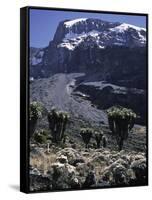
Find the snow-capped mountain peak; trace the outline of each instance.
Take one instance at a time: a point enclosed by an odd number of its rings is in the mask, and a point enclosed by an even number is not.
[[[146,42],[146,29],[132,25],[124,23],[102,21],[104,20],[90,18],[86,19],[82,19],[68,20],[61,21],[58,26],[53,39],[49,43],[48,47],[37,49],[31,47],[30,56],[30,63],[31,67],[30,71],[32,78],[46,77],[54,73],[85,72],[89,72],[89,74],[99,72],[100,76],[106,73],[107,79],[110,80],[114,79],[115,81],[115,76],[109,75],[109,72],[113,74],[114,72],[116,75],[116,79],[119,72],[123,71],[122,75],[126,78],[130,77],[131,75],[136,76],[136,71],[140,71],[141,82],[142,84],[143,71],[146,68],[144,63],[146,58],[145,50]],[[136,85],[141,85],[138,81]],[[130,74],[127,73],[130,68]],[[128,81],[127,84],[131,84]],[[132,74],[132,69],[134,70]],[[121,80],[121,74],[120,77]]]
[[[146,29],[144,28],[129,24],[125,23],[123,23],[120,25],[110,29],[110,31],[113,31],[122,32],[126,31],[131,28],[132,29],[136,30],[137,31],[146,31]]]
[[[87,18],[80,18],[72,20],[71,20],[64,22],[65,27],[70,27],[74,25],[75,24],[80,23],[78,22],[83,22],[87,20]]]
[[[63,64],[64,59],[70,60],[75,53],[76,52],[84,51],[85,52],[89,51],[90,52],[101,52],[108,47],[122,47],[134,48],[135,47],[145,47],[146,43],[146,29],[129,24],[116,22],[110,22],[104,21],[100,19],[86,18],[80,18],[78,19],[61,21],[58,26],[53,39],[46,48],[31,51],[31,55],[30,64],[33,66],[39,66],[43,64],[47,67],[49,63],[55,63],[57,59],[59,64]]]
[[[79,19],[69,20],[64,22],[63,29],[60,25],[60,30],[64,30],[63,34],[62,32],[62,37],[60,37],[60,41],[58,40],[57,48],[65,48],[71,51],[72,49],[72,51],[81,44],[85,42],[84,46],[89,46],[90,44],[93,45],[93,42],[96,47],[101,48],[105,48],[106,46],[110,46],[114,45],[119,46],[144,46],[146,43],[146,29],[129,24],[125,23],[116,23],[103,21],[99,19],[81,18]]]

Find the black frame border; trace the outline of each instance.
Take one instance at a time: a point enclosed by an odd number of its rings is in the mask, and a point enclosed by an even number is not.
[[[123,188],[147,186],[149,185],[149,150],[148,152],[149,144],[149,114],[148,110],[149,104],[149,75],[148,71],[149,63],[149,28],[148,30],[149,24],[149,17],[148,13],[138,13],[126,12],[112,11],[92,10],[82,9],[64,8],[48,7],[30,6],[20,8],[20,191],[26,193],[42,193],[51,192],[74,191],[90,190],[97,189],[104,189]],[[146,87],[147,91],[146,96],[146,144],[147,174],[147,184],[138,186],[113,186],[89,188],[75,189],[62,189],[58,190],[40,191],[30,191],[29,167],[30,156],[29,143],[29,136],[28,132],[29,128],[29,95],[29,60],[30,44],[29,46],[30,38],[30,22],[29,24],[30,16],[30,10],[40,10],[61,11],[90,13],[107,14],[125,15],[138,16],[146,16],[146,40],[147,38],[146,47]]]

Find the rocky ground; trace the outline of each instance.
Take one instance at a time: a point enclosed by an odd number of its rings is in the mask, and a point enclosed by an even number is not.
[[[57,74],[49,78],[38,79],[31,82],[30,89],[30,101],[37,101],[42,103],[46,109],[46,110],[50,110],[53,106],[60,110],[66,111],[71,115],[65,133],[67,135],[65,143],[62,143],[57,145],[48,140],[47,144],[39,144],[32,140],[30,142],[30,191],[38,191],[76,189],[120,186],[137,185],[143,185],[147,184],[147,172],[146,149],[146,126],[135,125],[124,144],[123,150],[119,152],[115,139],[112,135],[108,127],[107,116],[105,111],[99,109],[89,101],[83,93],[74,93],[76,78],[83,76],[83,74],[74,73],[72,74]],[[102,130],[107,140],[107,145],[105,149],[101,143],[101,148],[97,149],[95,139],[91,139],[88,150],[86,149],[81,137],[80,136],[80,128],[88,128],[88,127],[98,131]],[[48,130],[49,132],[47,120],[47,111],[38,123],[37,130],[42,128]]]
[[[146,137],[145,128],[140,126],[135,126],[127,141],[125,142],[123,150],[119,152],[116,143],[115,138],[112,137],[110,132],[107,126],[103,126],[104,134],[106,136],[108,143],[105,149],[101,143],[101,148],[97,149],[94,138],[93,137],[91,141],[88,149],[86,149],[84,144],[81,138],[76,134],[72,137],[68,134],[67,141],[63,144],[57,145],[48,140],[49,145],[47,144],[38,144],[34,142],[31,142],[30,147],[30,190],[33,191],[60,190],[69,189],[76,189],[104,187],[122,186],[135,185],[146,185],[146,173],[147,169],[146,154],[145,155],[146,150],[145,146],[146,142]]]
[[[86,149],[82,148],[80,149],[76,149],[69,147],[64,148],[53,146],[49,149],[42,147],[35,146],[31,146],[30,161],[30,191],[37,191],[54,190],[75,189],[92,188],[101,187],[121,186],[136,185],[146,185],[146,158],[145,153],[132,151],[130,152],[123,150],[119,152],[117,151],[113,151],[107,148],[93,149],[92,148]]]

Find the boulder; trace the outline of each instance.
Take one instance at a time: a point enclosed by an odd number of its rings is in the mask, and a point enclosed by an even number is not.
[[[57,153],[58,158],[59,157],[62,155],[63,157],[63,155],[67,157],[68,163],[72,165],[77,158],[78,160],[81,156],[78,152],[78,151],[72,148],[65,148],[63,149]]]
[[[146,185],[147,183],[147,165],[145,157],[144,159],[140,159],[133,161],[131,165],[131,169],[132,169],[135,175],[135,178],[131,180],[130,179],[130,184],[133,185]]]
[[[51,181],[52,187],[55,190],[67,189],[80,187],[79,180],[77,178],[77,174],[74,166],[71,165],[67,163],[61,163],[57,162],[57,163],[52,164],[50,168],[47,172],[47,175]]]
[[[31,166],[29,174],[30,173],[32,175],[41,175],[40,171],[36,168],[32,167]]]

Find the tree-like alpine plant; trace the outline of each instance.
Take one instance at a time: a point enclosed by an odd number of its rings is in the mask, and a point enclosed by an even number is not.
[[[107,146],[108,141],[106,136],[104,135],[103,134],[102,140],[102,144],[105,149]]]
[[[58,143],[64,140],[65,135],[64,135],[66,128],[69,117],[68,113],[59,111],[57,111],[54,109],[52,109],[48,114],[49,130],[50,128],[53,142]]]
[[[80,132],[80,134],[82,138],[84,143],[85,143],[85,147],[88,148],[88,145],[93,134],[93,130],[90,128],[82,128]]]
[[[113,135],[115,135],[117,141],[118,147],[119,145],[119,150],[122,150],[123,144],[125,139],[126,140],[128,137],[128,135],[132,128],[133,128],[135,121],[135,120],[137,117],[136,113],[135,113],[130,109],[125,108],[120,106],[113,106],[107,110],[108,117],[109,127],[112,132]]]
[[[29,108],[29,123],[30,127],[29,125],[30,129],[29,131],[30,133],[30,138],[34,133],[36,128],[37,122],[38,119],[42,117],[42,111],[43,109],[41,104],[35,101],[33,102],[31,102]]]
[[[95,131],[94,136],[95,134],[95,139],[97,147],[98,148],[102,147],[101,146],[101,142],[103,137],[103,132],[101,131],[99,132]]]

